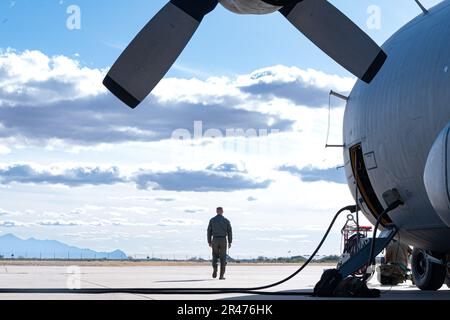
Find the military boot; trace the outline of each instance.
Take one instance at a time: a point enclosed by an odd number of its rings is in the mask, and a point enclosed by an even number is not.
[[[221,266],[220,271],[220,278],[218,279],[222,280],[225,280],[224,273],[225,275],[225,266]]]

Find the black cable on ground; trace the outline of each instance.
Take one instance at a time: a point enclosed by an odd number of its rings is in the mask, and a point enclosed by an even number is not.
[[[237,290],[228,290],[224,291],[222,290],[218,291],[213,289],[201,290],[196,290],[196,288],[186,289],[178,288],[180,289],[172,288],[169,290],[165,289],[141,288],[93,288],[91,289],[0,289],[0,294],[75,294],[86,295],[109,294],[113,293],[118,294],[149,295],[206,295],[229,294],[248,294],[259,295],[282,296],[311,296],[311,292],[300,292],[296,291],[282,292],[269,292],[259,291]]]
[[[342,212],[347,211],[354,213],[357,209],[355,205],[351,205],[340,209],[335,215],[320,242],[312,254],[303,264],[299,269],[289,276],[277,282],[271,284],[258,287],[246,288],[150,288],[146,289],[130,288],[112,288],[76,289],[0,289],[0,294],[5,293],[28,294],[99,294],[116,293],[139,294],[177,295],[189,295],[193,294],[202,295],[229,294],[248,294],[271,295],[299,296],[301,295],[310,296],[312,293],[304,292],[270,292],[260,291],[278,286],[290,280],[299,274],[314,258],[323,245],[336,221]]]

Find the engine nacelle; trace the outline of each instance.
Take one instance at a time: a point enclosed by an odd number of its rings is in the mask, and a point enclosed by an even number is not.
[[[220,3],[228,10],[238,14],[268,14],[277,11],[283,7],[281,6],[277,6],[268,3],[261,0],[220,0]]]
[[[428,197],[435,211],[446,224],[450,227],[450,122],[441,132],[436,139],[428,155],[424,173],[424,182]]]

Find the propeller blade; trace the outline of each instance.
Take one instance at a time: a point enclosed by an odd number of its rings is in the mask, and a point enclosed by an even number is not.
[[[111,68],[103,83],[111,92],[131,108],[137,107],[162,79],[182,52],[197,29],[204,16],[213,10],[218,5],[218,0],[171,0],[139,33]]]
[[[385,53],[373,40],[346,16],[330,3],[325,0],[304,0],[299,3],[283,7],[280,11],[295,27],[333,59],[360,79],[367,83],[371,82],[383,65],[387,58]]]

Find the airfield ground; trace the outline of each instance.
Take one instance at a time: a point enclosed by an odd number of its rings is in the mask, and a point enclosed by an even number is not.
[[[0,288],[65,288],[79,285],[83,288],[169,288],[174,287],[191,288],[206,287],[210,288],[225,287],[253,287],[275,282],[289,275],[298,268],[294,265],[229,265],[227,273],[227,281],[212,280],[210,276],[211,269],[208,265],[191,263],[166,263],[144,262],[140,264],[119,263],[107,262],[96,263],[68,261],[40,262],[16,262],[0,263]],[[33,299],[45,300],[52,299],[62,300],[73,299],[154,299],[158,300],[201,299],[314,299],[310,297],[298,296],[292,297],[230,294],[207,296],[196,295],[188,296],[177,295],[173,296],[117,294],[89,295],[67,294],[17,294],[5,293],[0,295],[0,300],[18,299],[22,300]],[[450,300],[450,291],[446,286],[437,292],[422,292],[409,283],[396,287],[383,287],[377,284],[376,276],[370,281],[370,286],[382,290],[382,299],[394,300],[401,299],[415,299]],[[315,284],[319,279],[324,269],[330,268],[330,265],[320,265],[316,264],[307,268],[298,276],[292,280],[280,286],[269,290],[274,291],[296,291],[311,292]]]

